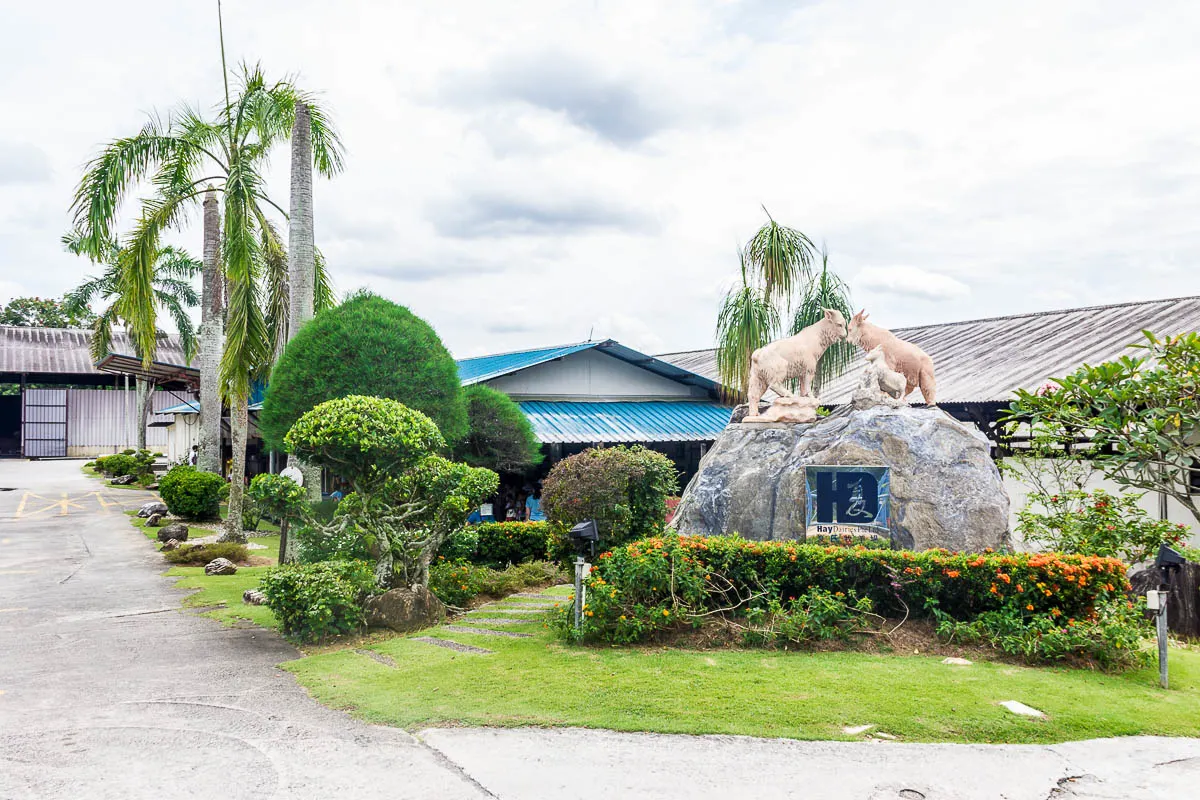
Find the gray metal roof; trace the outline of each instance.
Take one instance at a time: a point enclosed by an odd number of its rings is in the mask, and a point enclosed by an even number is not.
[[[1141,331],[1147,329],[1161,335],[1200,330],[1200,297],[1178,298],[1071,309],[895,329],[896,336],[919,345],[935,362],[939,402],[1003,402],[1009,400],[1016,388],[1037,389],[1051,378],[1064,376],[1084,363],[1094,364],[1133,352],[1125,348],[1142,339]],[[716,380],[715,349],[663,354],[657,358]],[[821,402],[832,405],[848,402],[864,363],[861,355],[845,373],[822,389]],[[909,397],[910,402],[924,402],[918,389]]]
[[[86,330],[8,326],[0,326],[0,372],[75,375],[102,375],[93,364],[90,352],[91,331]],[[159,340],[155,361],[173,364],[187,363],[177,336],[166,336]],[[128,335],[122,331],[114,331],[112,353],[132,354],[134,349]]]

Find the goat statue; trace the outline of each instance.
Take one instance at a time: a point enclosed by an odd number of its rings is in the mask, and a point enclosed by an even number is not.
[[[761,398],[768,388],[783,398],[812,397],[812,384],[820,358],[830,345],[846,337],[846,320],[839,311],[825,308],[823,318],[792,336],[768,344],[752,352],[747,394],[748,398],[747,415],[745,419],[762,421],[758,411]],[[798,393],[789,392],[785,382],[792,379],[798,380]]]
[[[847,340],[870,353],[877,349],[881,350],[883,361],[888,369],[901,374],[906,381],[900,399],[904,399],[916,388],[920,388],[928,407],[936,406],[936,381],[932,359],[916,345],[899,339],[890,331],[868,322],[868,315],[864,309],[854,315],[847,329]]]

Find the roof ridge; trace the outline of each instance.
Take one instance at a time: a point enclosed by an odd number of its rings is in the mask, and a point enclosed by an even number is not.
[[[592,340],[543,347],[535,347],[511,351],[496,353],[492,353],[471,357],[456,359],[458,363],[486,358],[491,358],[537,352],[565,349],[590,344],[598,345],[610,340],[606,339]]]
[[[1176,297],[1118,303],[1114,303],[1022,313],[927,324],[906,326],[892,329],[894,331],[905,331],[917,329],[971,324],[986,322],[1038,317],[1136,306],[1178,302],[1188,300],[1200,300],[1200,295]]]

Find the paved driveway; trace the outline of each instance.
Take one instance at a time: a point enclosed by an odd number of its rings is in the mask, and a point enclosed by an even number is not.
[[[880,798],[1148,798],[1192,796],[1200,784],[1200,741],[1135,739],[1039,747],[1001,747],[872,743],[809,743],[729,737],[653,736],[577,730],[434,730],[415,735],[365,724],[317,705],[276,665],[299,654],[274,634],[253,628],[233,629],[177,609],[182,595],[162,573],[163,561],[120,512],[142,499],[137,493],[103,488],[79,474],[79,462],[6,462],[0,462],[0,496],[0,798],[392,798],[597,798]]]

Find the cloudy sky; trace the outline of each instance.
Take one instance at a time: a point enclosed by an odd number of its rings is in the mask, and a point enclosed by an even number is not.
[[[827,245],[833,265],[879,322],[895,326],[1200,293],[1200,116],[1195,95],[1200,73],[1200,4],[1192,2],[775,2],[771,0],[409,1],[226,0],[225,27],[230,60],[260,61],[270,77],[293,74],[332,109],[348,149],[345,173],[316,185],[316,228],[339,291],[367,286],[428,318],[459,357],[606,336],[652,352],[708,347],[719,298],[737,274],[736,249],[770,214]],[[70,199],[83,165],[104,140],[136,132],[147,113],[187,103],[211,109],[222,91],[214,0],[0,2],[0,302],[19,294],[60,295],[86,274],[89,265],[60,251]],[[271,191],[286,203],[287,157],[276,157]],[[198,218],[176,240],[199,253]]]

